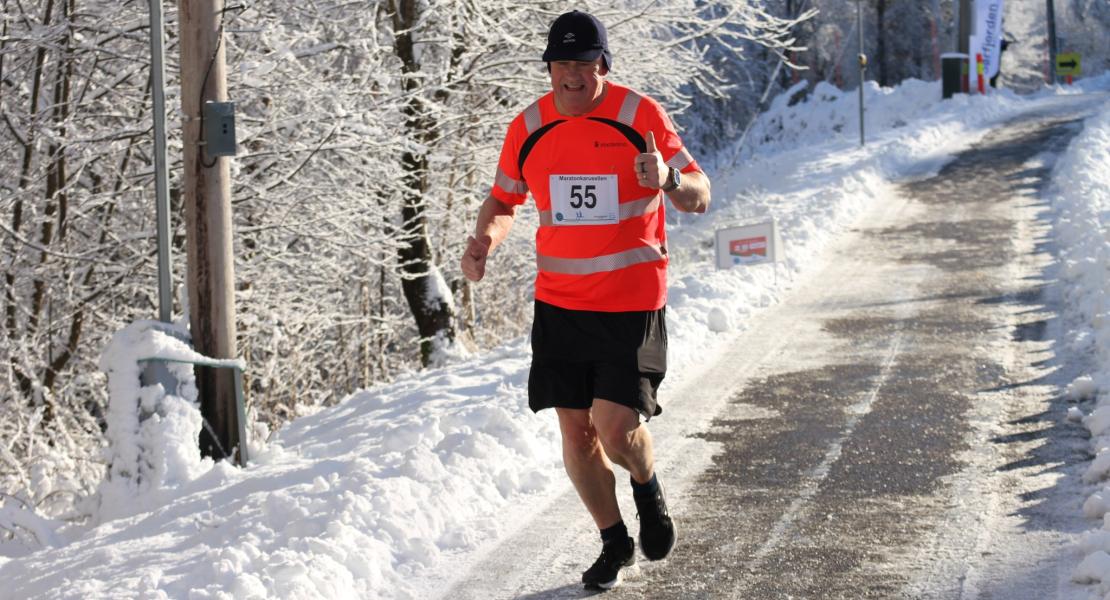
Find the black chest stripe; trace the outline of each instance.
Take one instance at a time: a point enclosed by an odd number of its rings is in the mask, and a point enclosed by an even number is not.
[[[615,120],[597,117],[588,117],[589,120],[610,126],[616,129],[642,153],[646,152],[646,143],[643,137],[634,128]],[[556,120],[538,129],[528,136],[522,146],[518,160],[518,172],[523,175],[524,166],[526,159],[540,138],[554,127],[567,121],[565,120]]]
[[[543,135],[554,127],[566,121],[564,120],[557,120],[541,127],[528,136],[521,148],[520,154],[518,157],[518,171],[523,179],[523,169],[525,161],[535,145]]]

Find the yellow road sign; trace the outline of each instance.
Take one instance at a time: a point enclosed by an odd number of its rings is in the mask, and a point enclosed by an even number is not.
[[[1058,76],[1079,76],[1081,73],[1080,58],[1080,54],[1076,52],[1065,53],[1057,54],[1056,59],[1056,71]]]

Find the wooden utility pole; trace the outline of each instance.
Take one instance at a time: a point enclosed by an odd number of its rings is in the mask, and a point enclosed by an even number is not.
[[[969,54],[970,50],[970,39],[972,25],[971,21],[972,17],[972,4],[973,0],[959,0],[959,5],[957,51],[964,54]]]
[[[959,10],[957,34],[957,52],[966,56],[965,57],[960,76],[961,80],[960,89],[965,93],[969,93],[971,88],[969,76],[973,71],[975,63],[975,57],[971,55],[970,44],[970,38],[972,31],[972,4],[974,0],[959,0]]]
[[[206,101],[224,102],[227,98],[225,59],[221,21],[223,0],[182,0],[179,4],[182,108],[185,116],[183,137],[184,165],[183,183],[187,225],[189,310],[192,340],[196,351],[213,358],[237,358],[234,295],[234,273],[229,172],[229,159],[209,156],[203,151],[202,107]],[[207,422],[200,439],[202,455],[217,458],[233,458],[239,445],[238,424],[234,376],[231,370],[197,366],[196,373],[202,416]]]

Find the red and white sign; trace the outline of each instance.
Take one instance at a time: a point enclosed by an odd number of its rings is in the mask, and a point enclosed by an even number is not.
[[[753,256],[766,257],[767,253],[767,237],[756,237],[730,241],[729,246],[729,251],[731,255],[740,257],[743,259]]]
[[[716,231],[716,244],[717,266],[722,269],[729,268],[735,265],[748,265],[779,261],[779,243],[777,228],[774,220],[764,222],[730,227]]]

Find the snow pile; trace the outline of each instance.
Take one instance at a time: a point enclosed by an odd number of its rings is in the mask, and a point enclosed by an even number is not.
[[[101,356],[100,368],[108,377],[109,399],[106,436],[109,441],[105,459],[110,468],[98,491],[100,509],[95,514],[96,520],[105,521],[150,510],[174,498],[178,487],[193,480],[211,468],[212,460],[201,460],[198,448],[199,433],[202,427],[192,362],[213,362],[195,351],[183,340],[189,338],[186,331],[155,321],[139,321],[114,334]],[[140,381],[143,369],[149,364],[148,359],[161,359],[167,371],[177,382],[177,389],[169,393],[160,382],[143,386]]]
[[[46,518],[42,516],[26,503],[15,497],[5,496],[0,504],[0,530],[10,535],[22,545],[38,549],[45,547],[58,547],[64,544],[62,540],[56,533],[59,528],[63,526],[62,522]],[[6,559],[0,557],[0,565]]]
[[[1104,550],[1100,549],[1092,552],[1086,556],[1075,570],[1072,577],[1073,581],[1077,583],[1098,583],[1106,573],[1110,572],[1110,555]]]
[[[198,439],[202,421],[196,400],[197,392],[191,362],[213,362],[192,350],[184,340],[189,337],[185,330],[155,321],[139,321],[114,334],[101,356],[99,366],[108,377],[109,399],[106,417],[108,446],[104,450],[104,461],[108,469],[89,506],[82,507],[94,522],[103,522],[150,510],[177,497],[178,488],[211,468],[212,460],[200,460]],[[0,528],[21,536],[21,541],[30,546],[59,546],[64,544],[58,532],[66,523],[41,517],[26,503],[6,499],[0,510]],[[179,383],[173,393],[168,393],[161,384],[143,386],[139,380],[148,359],[170,359],[183,362],[166,362],[166,370]]]
[[[1110,108],[1087,120],[1083,131],[1056,164],[1051,195],[1055,214],[1054,237],[1059,247],[1059,285],[1063,298],[1067,354],[1087,363],[1081,365],[1090,371],[1069,385],[1064,394],[1072,401],[1094,401],[1096,408],[1082,421],[1092,434],[1091,445],[1096,457],[1082,478],[1089,483],[1104,482],[1110,474]],[[1073,579],[1079,582],[1099,582],[1100,593],[1110,594],[1110,527],[1089,533],[1083,546],[1086,557],[1073,574]],[[1110,487],[1102,487],[1089,497],[1082,508],[1086,517],[1101,518],[1110,510]]]

